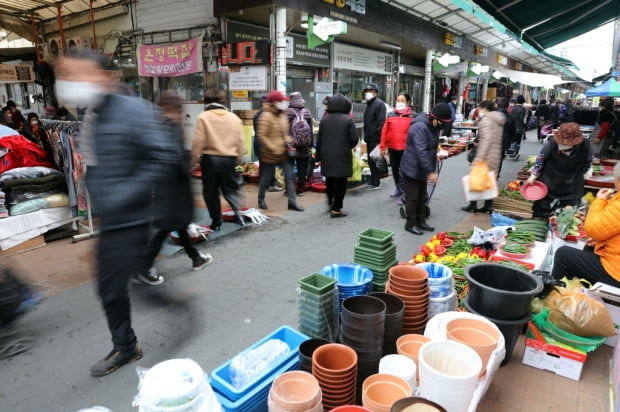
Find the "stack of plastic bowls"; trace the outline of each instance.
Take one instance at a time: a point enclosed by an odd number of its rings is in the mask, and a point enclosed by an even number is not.
[[[338,292],[336,286],[336,280],[330,277],[317,273],[313,273],[299,280],[299,289],[298,310],[300,331],[310,337],[332,341],[336,340],[338,328]]]
[[[394,233],[380,229],[370,228],[365,230],[358,235],[358,242],[355,246],[354,251],[354,263],[362,265],[369,268],[373,273],[373,290],[383,292],[387,281],[389,268],[393,266],[397,263],[396,254],[396,245],[393,240]]]
[[[396,376],[406,381],[410,387],[413,394],[417,386],[417,380],[416,373],[417,367],[414,361],[407,356],[396,354],[385,355],[380,361],[379,366],[379,374],[388,374]]]
[[[481,359],[473,349],[461,343],[453,341],[430,341],[421,346],[419,353],[419,367],[420,375],[419,390],[420,396],[435,402],[451,412],[464,412],[468,411],[482,368]]]
[[[268,397],[268,412],[323,412],[322,397],[322,393],[318,382],[312,374],[301,371],[289,371],[277,377],[272,384]]]
[[[412,394],[409,384],[401,378],[390,374],[379,374],[370,375],[363,383],[362,388],[362,404],[374,412],[389,412],[393,404],[397,401]]]
[[[392,354],[396,353],[396,341],[402,334],[403,320],[405,305],[401,298],[395,295],[383,292],[374,292],[372,293],[368,294],[381,300],[385,303],[386,307],[385,322],[383,340],[383,355]]]
[[[415,265],[426,270],[429,276],[428,280],[430,289],[429,318],[431,318],[436,314],[457,309],[457,299],[454,285],[453,272],[448,266],[432,262],[426,262]]]
[[[418,363],[419,351],[422,345],[430,341],[431,339],[423,335],[417,334],[405,334],[400,337],[397,341],[397,350],[399,355],[405,356],[409,358],[415,363],[416,367],[416,379],[420,380],[419,379],[419,365]]]
[[[416,266],[404,265],[397,265],[389,269],[389,279],[386,285],[386,292],[393,294],[399,297],[404,301],[405,305],[403,320],[403,333],[423,333],[424,328],[428,319],[428,310],[430,299],[430,290],[428,284],[428,275],[425,270]]]
[[[346,298],[354,296],[365,295],[371,292],[372,286],[373,274],[371,270],[361,265],[344,263],[342,264],[334,264],[323,267],[319,272],[322,274],[336,280],[336,286],[338,291],[339,301],[339,310],[341,310],[342,303]]]
[[[299,370],[309,372],[311,373],[312,369],[312,356],[315,350],[319,347],[325,344],[332,343],[329,341],[324,339],[318,338],[313,338],[305,341],[299,345]]]
[[[313,354],[312,374],[316,377],[322,392],[324,410],[329,410],[339,406],[355,404],[356,395],[357,365],[358,358],[356,352],[351,348],[345,345],[334,343],[319,346]]]

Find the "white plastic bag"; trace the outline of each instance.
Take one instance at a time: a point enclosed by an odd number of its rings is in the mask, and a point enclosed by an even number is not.
[[[377,162],[383,160],[383,156],[381,155],[380,146],[378,145],[370,152],[369,157]]]

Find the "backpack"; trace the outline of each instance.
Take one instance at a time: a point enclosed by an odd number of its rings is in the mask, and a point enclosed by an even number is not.
[[[313,132],[310,126],[304,117],[305,109],[301,109],[303,110],[295,111],[296,117],[294,118],[290,128],[290,133],[293,140],[293,143],[296,148],[308,148],[312,146],[313,142]]]

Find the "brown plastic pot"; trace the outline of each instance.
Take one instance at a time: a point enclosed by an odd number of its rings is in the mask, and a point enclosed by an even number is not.
[[[397,265],[389,269],[389,278],[390,280],[394,279],[406,285],[424,284],[428,282],[428,273],[424,269],[418,268],[414,266],[402,265]]]
[[[329,343],[321,346],[314,351],[313,356],[313,371],[315,367],[319,371],[329,374],[342,374],[348,372],[355,368],[357,361],[357,355],[353,349],[345,345],[334,343]]]
[[[313,375],[302,371],[290,371],[284,373],[276,378],[273,382],[270,391],[270,395],[273,402],[282,407],[283,410],[292,411],[303,411],[311,409],[321,401],[321,389],[317,380]]]

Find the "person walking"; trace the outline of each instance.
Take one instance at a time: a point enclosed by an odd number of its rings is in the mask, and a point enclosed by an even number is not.
[[[503,139],[504,125],[506,121],[505,115],[499,111],[495,111],[495,107],[492,101],[486,100],[480,103],[479,112],[482,117],[479,119],[478,142],[475,156],[472,163],[472,167],[481,162],[486,162],[489,171],[493,171],[497,175],[500,168],[503,156]],[[476,201],[470,201],[468,205],[461,208],[464,211],[472,213],[473,212],[492,213],[492,198],[484,201],[484,208],[478,209]]]
[[[504,159],[505,159],[508,149],[512,146],[514,149],[515,157],[520,148],[521,137],[517,135],[515,118],[511,115],[512,111],[518,111],[518,106],[514,105],[512,110],[509,112],[510,107],[507,98],[503,97],[498,97],[496,100],[497,110],[504,115],[505,122],[502,129],[502,140],[501,157],[496,176],[499,179]]]
[[[211,220],[210,228],[215,231],[219,231],[222,224],[222,219],[220,197],[220,191],[235,215],[235,222],[243,226],[245,224],[240,212],[239,186],[235,166],[241,162],[241,157],[245,151],[243,136],[242,123],[239,117],[230,111],[224,106],[225,96],[223,92],[218,90],[208,90],[205,94],[205,111],[198,116],[192,139],[192,163],[200,165],[202,172],[203,194]]]
[[[164,277],[158,274],[154,266],[155,260],[165,239],[170,231],[177,231],[180,242],[192,262],[192,270],[199,271],[212,262],[213,258],[210,254],[204,254],[198,251],[191,241],[186,229],[191,222],[193,215],[193,196],[191,186],[191,165],[189,153],[184,149],[183,116],[182,100],[173,91],[163,91],[158,101],[164,120],[164,129],[169,138],[173,140],[178,146],[178,165],[169,177],[169,182],[162,187],[154,187],[156,203],[161,202],[167,204],[166,209],[171,212],[152,223],[157,230],[153,235],[149,244],[145,264],[142,271],[134,275],[134,281],[154,286],[164,282]]]
[[[305,108],[305,102],[300,92],[293,92],[290,96],[290,102],[287,110],[287,114],[290,126],[290,133],[296,152],[296,156],[290,161],[296,163],[297,169],[297,188],[296,192],[297,196],[303,196],[305,189],[305,183],[308,175],[309,161],[311,157],[311,150],[314,142],[313,131],[313,121],[311,112]]]
[[[321,173],[326,179],[326,190],[328,205],[330,209],[330,217],[335,218],[346,217],[347,213],[342,210],[347,184],[347,178],[353,175],[352,162],[352,149],[359,143],[354,121],[348,114],[351,110],[352,104],[350,100],[341,94],[337,94],[330,97],[327,103],[328,116],[322,116],[317,137],[316,152],[316,157],[321,167]]]
[[[111,373],[126,363],[136,361],[144,355],[131,326],[130,304],[128,282],[132,274],[137,273],[143,265],[148,234],[151,221],[163,215],[163,210],[157,205],[153,209],[152,194],[153,187],[164,185],[178,163],[178,145],[167,136],[163,128],[159,112],[151,103],[138,98],[111,94],[113,78],[112,72],[105,68],[110,58],[89,50],[82,50],[75,56],[60,56],[55,63],[56,94],[60,102],[68,106],[87,105],[93,109],[93,114],[82,127],[80,138],[80,147],[86,166],[86,184],[98,214],[100,223],[100,234],[97,249],[97,288],[105,313],[109,330],[112,337],[113,349],[90,369],[91,376],[100,377]],[[120,112],[126,118],[138,121],[118,122]]]
[[[584,194],[584,175],[592,165],[592,150],[588,141],[583,138],[579,124],[571,122],[562,124],[557,132],[553,135],[553,140],[546,143],[536,158],[534,166],[530,169],[531,174],[525,184],[532,184],[536,179],[547,185],[547,194],[543,199],[535,201],[532,205],[532,214],[534,218],[548,219],[554,209],[570,205],[575,206],[579,205]]]
[[[590,140],[594,157],[603,157],[607,154],[607,149],[613,142],[613,135],[616,122],[618,121],[613,111],[614,98],[609,97],[600,101],[599,106],[599,113],[596,120],[595,127],[592,132]]]
[[[404,230],[417,235],[422,235],[424,231],[434,231],[434,227],[427,224],[426,219],[427,182],[436,183],[438,176],[436,171],[437,163],[437,149],[439,142],[439,133],[447,123],[451,122],[451,112],[447,103],[439,103],[432,108],[430,113],[421,113],[416,117],[408,131],[407,142],[400,166],[405,190],[406,222]]]
[[[543,144],[542,128],[545,124],[545,123],[549,121],[550,117],[550,110],[547,104],[545,99],[542,99],[536,109],[535,114],[537,118],[537,135],[538,143]]]
[[[259,168],[259,181],[258,204],[259,208],[268,209],[265,199],[265,193],[274,178],[276,165],[280,164],[284,172],[286,193],[288,198],[288,210],[305,211],[296,201],[296,193],[293,181],[293,169],[288,152],[293,150],[293,142],[289,134],[289,125],[286,112],[290,98],[277,90],[273,90],[267,96],[267,104],[258,120],[258,131],[257,135],[260,141]]]
[[[526,117],[527,111],[523,104],[525,103],[525,99],[523,95],[518,95],[515,104],[510,112],[510,114],[514,120],[515,124],[516,131],[516,135],[514,140],[520,144],[521,140],[526,140],[525,132],[526,122]]]
[[[380,142],[382,131],[386,117],[386,107],[384,102],[377,97],[378,91],[377,83],[369,83],[363,90],[365,94],[366,106],[363,117],[364,119],[364,140],[366,144],[367,152],[369,155]],[[365,187],[370,190],[380,189],[381,185],[379,171],[375,161],[368,155],[368,162],[371,174],[369,184]]]

